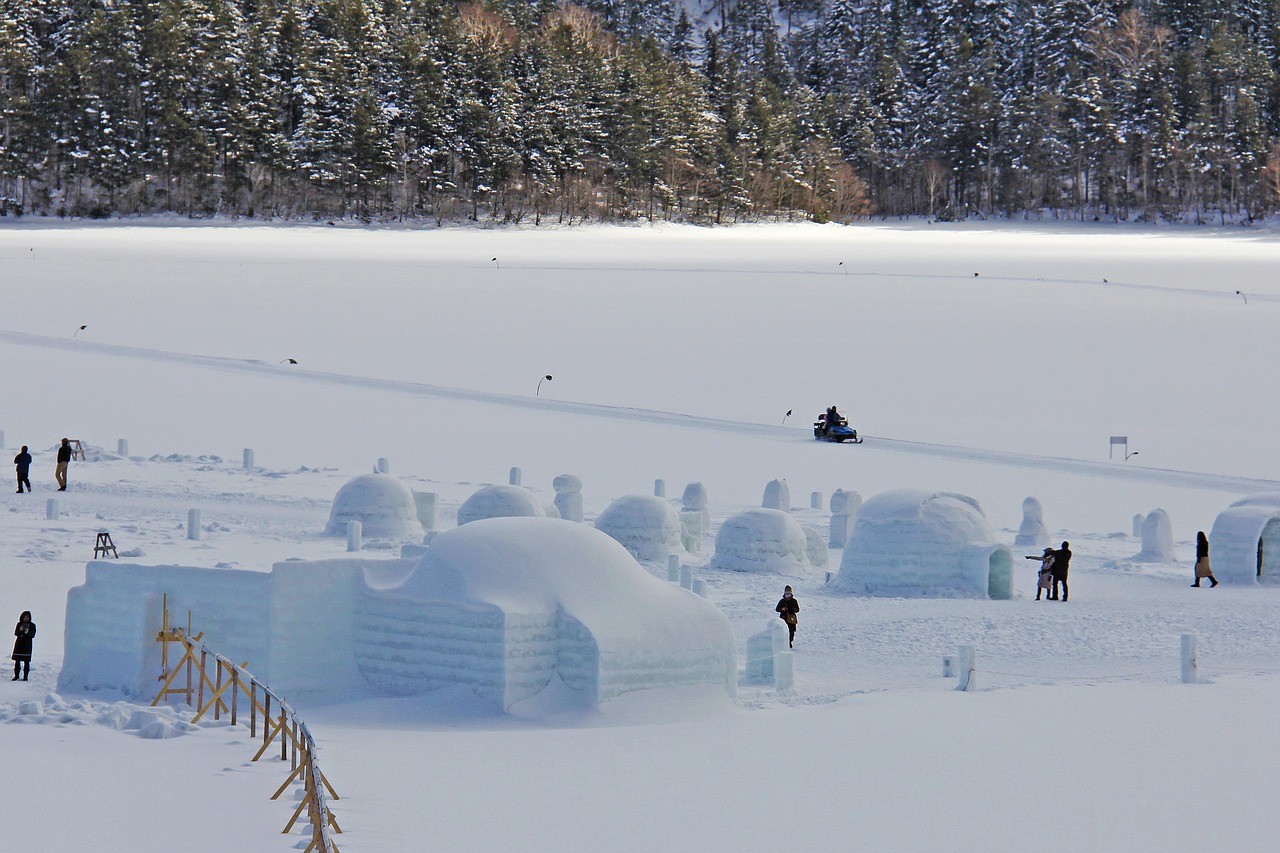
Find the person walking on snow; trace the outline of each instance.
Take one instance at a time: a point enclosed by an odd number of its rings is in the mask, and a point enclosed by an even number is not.
[[[36,625],[32,620],[30,611],[23,611],[15,628],[14,634],[16,638],[12,655],[14,663],[14,672],[13,681],[18,681],[20,669],[23,682],[28,680],[29,668],[32,655],[33,640],[36,634]]]
[[[64,437],[61,441],[61,445],[58,449],[57,454],[57,462],[55,472],[55,476],[59,486],[58,491],[65,491],[67,488],[67,472],[69,463],[72,457],[72,449],[69,442],[69,439]]]
[[[789,647],[793,647],[798,619],[799,605],[793,594],[791,586],[786,585],[783,596],[778,603],[775,609],[786,623],[789,630]]]
[[[20,452],[14,458],[14,463],[16,467],[17,483],[17,493],[24,493],[24,485],[27,492],[31,492],[31,484],[29,478],[29,471],[32,459],[27,446],[23,445]]]
[[[1211,589],[1219,584],[1212,572],[1209,559],[1209,545],[1205,532],[1201,531],[1197,535],[1197,543],[1196,560],[1194,574],[1194,581],[1190,586],[1195,587],[1200,587],[1201,578],[1208,578],[1211,583]]]
[[[1058,585],[1061,584],[1061,601],[1066,602],[1068,598],[1068,584],[1067,584],[1069,564],[1072,554],[1067,541],[1063,541],[1060,549],[1053,552],[1053,561],[1051,569],[1053,582],[1051,594],[1047,597],[1051,600],[1058,600]]]

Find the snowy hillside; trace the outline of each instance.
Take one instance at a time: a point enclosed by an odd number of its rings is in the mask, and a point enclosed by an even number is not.
[[[208,809],[208,829],[183,849],[290,850],[286,807],[265,799],[284,777],[247,761],[247,734],[206,728],[152,743],[97,723],[120,695],[106,690],[50,698],[62,661],[68,590],[83,583],[96,532],[109,529],[125,563],[268,572],[279,562],[347,557],[333,498],[380,459],[409,490],[436,494],[436,529],[451,530],[465,501],[519,467],[534,511],[554,511],[557,476],[577,475],[587,525],[624,495],[650,495],[661,478],[673,513],[688,482],[705,485],[709,526],[692,553],[670,538],[731,627],[741,668],[749,636],[770,625],[784,583],[801,601],[792,691],[740,680],[734,697],[703,687],[628,693],[585,711],[554,686],[498,715],[464,687],[397,699],[373,690],[319,689],[292,697],[313,730],[336,788],[342,851],[443,850],[847,850],[1137,850],[1270,849],[1271,821],[1245,797],[1213,796],[1213,809],[1189,810],[1194,792],[1265,788],[1280,734],[1231,721],[1263,718],[1280,697],[1280,591],[1267,584],[1190,589],[1195,534],[1241,497],[1280,490],[1273,381],[1280,245],[1267,233],[909,225],[521,230],[154,225],[50,225],[29,221],[0,229],[2,449],[31,448],[33,494],[3,494],[0,579],[12,618],[28,608],[39,627],[31,678],[0,695],[0,744],[32,777],[11,795],[29,816],[53,798],[73,805],[86,824],[32,818],[12,838],[31,849],[156,850],[155,822],[177,807],[151,786],[123,803],[96,773],[105,765],[129,785],[179,767],[189,815]],[[828,498],[839,488],[869,501],[888,490],[964,495],[982,508],[982,535],[1012,549],[1013,597],[864,597],[828,587],[844,556],[835,546],[824,569],[802,548],[803,528],[829,536]],[[794,524],[770,521],[790,556],[760,573],[714,555],[720,525],[761,505],[767,482],[786,479]],[[1071,601],[1034,601],[1035,548],[1014,545],[1026,497],[1038,497],[1051,544],[1071,540]],[[1140,560],[1133,516],[1161,508],[1172,523],[1173,559]],[[810,419],[834,403],[868,439],[860,446],[814,442]],[[940,668],[961,643],[977,647],[977,693],[957,693]],[[90,458],[71,463],[69,491],[53,492],[54,446],[63,435],[83,441]],[[361,559],[392,560],[415,519],[367,537]],[[1179,684],[1179,634],[1198,636],[1202,685]],[[1108,457],[1110,435],[1127,435],[1131,458]],[[739,519],[725,539],[741,549],[753,530]],[[188,538],[188,509],[201,510],[200,538]],[[218,813],[246,815],[236,828],[217,829]],[[61,769],[84,763],[95,770],[75,779]],[[665,581],[665,561],[644,566]]]

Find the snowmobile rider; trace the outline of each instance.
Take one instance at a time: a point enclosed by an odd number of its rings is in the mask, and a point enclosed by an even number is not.
[[[844,419],[840,414],[836,406],[832,405],[826,411],[825,422],[827,431],[833,428],[841,425]]]

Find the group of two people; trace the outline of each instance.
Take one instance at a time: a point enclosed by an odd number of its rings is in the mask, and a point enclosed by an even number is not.
[[[1040,559],[1041,563],[1038,576],[1036,601],[1041,600],[1042,593],[1047,593],[1047,600],[1060,600],[1064,602],[1068,600],[1068,579],[1069,565],[1072,554],[1069,548],[1069,542],[1063,541],[1059,550],[1047,547],[1039,558],[1031,556],[1026,559]],[[1061,596],[1059,599],[1059,584],[1061,588]]]
[[[58,484],[58,491],[65,491],[67,487],[68,466],[73,454],[73,449],[68,438],[63,437],[57,452],[55,478]],[[31,492],[32,488],[29,475],[32,458],[27,446],[23,445],[20,451],[13,460],[16,467],[17,485],[17,493]]]

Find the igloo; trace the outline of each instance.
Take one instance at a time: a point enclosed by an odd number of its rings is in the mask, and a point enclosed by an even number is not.
[[[528,490],[520,486],[506,485],[492,485],[481,488],[470,496],[460,507],[457,514],[457,522],[459,526],[479,520],[502,517],[542,517],[547,514],[545,509]]]
[[[1280,584],[1280,493],[1264,493],[1239,500],[1218,515],[1209,535],[1211,565],[1217,579],[1239,584]]]
[[[681,532],[681,524],[675,509],[662,498],[644,495],[630,495],[616,499],[596,518],[595,527],[618,542],[638,560],[665,562],[672,553],[685,553]]]
[[[862,504],[843,554],[839,574],[830,582],[833,589],[855,593],[888,596],[949,595],[1009,599],[1013,591],[1011,549],[997,541],[976,499],[954,493],[899,490],[880,494]]]
[[[417,504],[410,488],[397,478],[388,474],[371,473],[358,476],[343,485],[334,498],[329,519],[324,531],[327,536],[346,536],[348,521],[360,522],[365,537],[398,539],[422,537],[424,531],[418,517]]]
[[[715,552],[709,564],[712,568],[749,572],[762,572],[792,575],[804,574],[812,569],[808,537],[805,532],[789,513],[776,509],[757,508],[747,510],[730,517],[720,527],[715,538]]]
[[[556,678],[589,706],[623,693],[653,687],[712,684],[732,695],[736,685],[736,645],[728,620],[706,599],[649,575],[619,543],[591,527],[535,518],[503,518],[477,522],[438,535],[412,573],[397,587],[365,593],[356,617],[357,659],[365,679],[389,692],[407,696],[453,685],[465,685],[503,709],[538,693]]]

